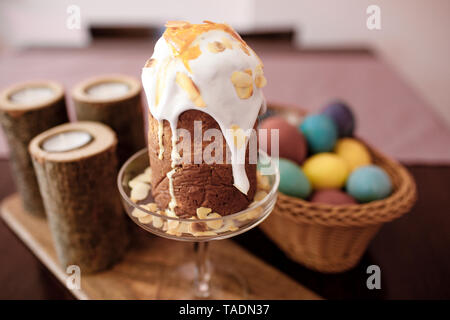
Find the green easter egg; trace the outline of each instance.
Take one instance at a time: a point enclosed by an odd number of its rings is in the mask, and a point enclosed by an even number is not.
[[[279,160],[280,182],[278,190],[284,194],[295,197],[304,198],[308,197],[311,192],[311,185],[306,176],[303,172],[301,168],[293,162],[286,159],[280,158]]]

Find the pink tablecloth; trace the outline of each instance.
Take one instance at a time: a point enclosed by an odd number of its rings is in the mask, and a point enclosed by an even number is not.
[[[395,158],[408,163],[450,163],[450,130],[436,115],[430,107],[385,63],[369,55],[359,54],[301,54],[293,52],[277,52],[272,49],[267,51],[261,49],[259,53],[265,64],[265,72],[269,82],[265,92],[268,101],[291,104],[312,111],[317,110],[331,99],[340,98],[348,101],[355,111],[358,119],[357,133],[367,141]],[[36,79],[50,79],[59,81],[65,85],[69,96],[72,85],[87,77],[107,73],[121,73],[139,77],[141,67],[152,52],[152,43],[132,42],[98,44],[88,49],[37,49],[18,52],[5,52],[0,55],[0,88],[21,81]],[[7,156],[7,146],[0,132],[0,156]],[[70,97],[68,101],[71,110]]]

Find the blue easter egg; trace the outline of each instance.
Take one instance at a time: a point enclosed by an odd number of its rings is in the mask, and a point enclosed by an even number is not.
[[[342,137],[347,137],[352,136],[354,131],[355,125],[355,119],[353,114],[351,110],[348,105],[343,102],[339,101],[334,101],[328,105],[323,109],[322,113],[330,117],[335,123],[337,127],[339,136]]]
[[[349,194],[359,201],[363,203],[386,198],[392,193],[392,183],[388,174],[381,168],[375,165],[367,165],[358,168],[353,171],[349,177],[346,184],[346,189]]]
[[[338,137],[338,133],[336,125],[331,118],[326,115],[320,114],[306,116],[298,129],[302,132],[306,139],[310,150],[312,153],[327,152],[332,151],[336,143]]]
[[[307,198],[311,192],[311,185],[305,174],[303,172],[301,168],[293,162],[287,159],[279,158],[279,162],[280,182],[278,190],[284,194],[295,197],[303,198]]]

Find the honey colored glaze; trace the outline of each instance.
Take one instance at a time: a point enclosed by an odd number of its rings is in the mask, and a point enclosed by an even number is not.
[[[181,113],[188,110],[200,110],[208,114],[216,120],[231,151],[234,186],[246,195],[249,189],[249,182],[245,170],[245,153],[249,136],[259,113],[265,111],[265,99],[261,89],[266,83],[263,73],[263,64],[254,52],[229,25],[206,21],[201,24],[193,24],[183,21],[171,21],[166,24],[167,29],[156,44],[151,58],[142,70],[142,80],[150,111],[155,119],[159,121],[167,120],[170,124],[172,133],[172,168],[176,167],[180,158],[177,154],[176,145],[178,139],[176,133],[178,118]],[[238,144],[236,137],[237,131],[241,137]]]

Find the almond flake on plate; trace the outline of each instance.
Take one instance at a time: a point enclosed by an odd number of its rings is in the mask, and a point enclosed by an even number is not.
[[[150,190],[150,186],[147,184],[143,182],[138,181],[134,186],[131,191],[131,193],[130,197],[133,202],[136,202],[144,199],[147,197]]]

